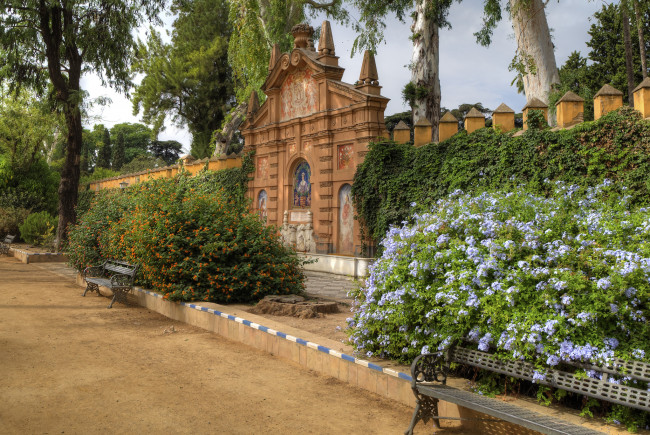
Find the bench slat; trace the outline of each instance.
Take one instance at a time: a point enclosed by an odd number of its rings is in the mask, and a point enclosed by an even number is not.
[[[423,394],[429,396],[486,414],[545,434],[562,435],[581,435],[600,434],[600,432],[537,413],[496,399],[489,398],[470,392],[443,385],[428,386],[424,385],[417,385],[418,391]]]

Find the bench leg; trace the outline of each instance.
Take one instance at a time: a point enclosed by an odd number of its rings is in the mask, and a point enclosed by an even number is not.
[[[87,286],[82,295],[84,298],[88,291],[95,292],[97,292],[97,295],[100,296],[99,287],[97,284],[89,282],[87,282]]]
[[[413,435],[413,430],[417,423],[421,420],[425,423],[432,419],[436,428],[440,428],[440,423],[438,418],[438,399],[425,396],[420,396],[416,401],[416,405],[409,428],[405,431],[405,435]]]
[[[130,290],[131,289],[113,289],[114,296],[113,297],[108,307],[108,308],[112,308],[113,304],[116,302],[121,302],[126,305],[127,303],[127,295]]]

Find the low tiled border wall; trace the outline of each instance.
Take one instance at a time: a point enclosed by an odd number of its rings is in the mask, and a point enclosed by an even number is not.
[[[67,258],[65,254],[57,253],[35,253],[22,250],[15,248],[10,248],[9,253],[22,262],[26,264],[32,263],[55,262],[67,262]]]

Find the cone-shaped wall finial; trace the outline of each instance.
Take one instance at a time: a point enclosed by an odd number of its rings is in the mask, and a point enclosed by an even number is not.
[[[274,44],[271,50],[269,65],[268,69],[269,69],[270,72],[275,66],[281,55],[279,44]]]
[[[322,23],[318,49],[319,54],[331,55],[335,55],[335,48],[331,28],[329,21],[326,20]]]
[[[367,84],[378,85],[378,76],[377,69],[374,56],[371,51],[365,51],[359,81],[361,83]]]
[[[253,115],[258,111],[260,107],[259,104],[259,100],[257,92],[253,90],[249,99],[247,111],[247,115],[249,118]]]

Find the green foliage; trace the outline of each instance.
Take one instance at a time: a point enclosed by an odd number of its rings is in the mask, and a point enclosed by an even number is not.
[[[54,231],[58,220],[46,212],[31,213],[19,227],[21,239],[30,244],[45,246],[51,246],[54,239]]]
[[[176,163],[179,159],[182,147],[182,144],[177,141],[173,140],[164,141],[154,140],[149,148],[154,157],[162,159],[167,165],[172,165]]]
[[[419,86],[411,81],[407,83],[404,87],[402,91],[402,98],[412,109],[416,106],[416,102],[424,99],[430,94],[430,89],[424,86]]]
[[[165,119],[169,116],[176,125],[188,127],[192,136],[192,155],[198,158],[211,156],[209,144],[212,132],[220,127],[233,99],[234,94],[231,68],[228,62],[228,45],[232,29],[227,19],[228,11],[228,2],[224,0],[197,0],[192,2],[176,1],[173,10],[178,15],[173,24],[171,44],[165,44],[159,34],[152,29],[147,43],[138,43],[136,71],[146,74],[135,91],[133,102],[134,112],[143,111],[143,121],[152,126],[156,135],[161,131]]]
[[[82,176],[79,184],[80,188],[85,189],[89,187],[90,182],[119,176],[121,174],[117,171],[115,171],[108,169],[97,167],[91,174]]]
[[[362,164],[358,166],[353,185],[355,208],[360,219],[365,222],[368,234],[373,240],[380,240],[391,225],[398,225],[409,217],[411,203],[433,203],[457,189],[469,191],[507,186],[512,177],[527,183],[535,192],[546,193],[544,179],[559,180],[583,186],[596,184],[607,178],[623,183],[631,189],[633,203],[646,204],[650,195],[650,150],[647,138],[650,133],[650,122],[640,119],[639,113],[625,107],[603,117],[597,121],[581,124],[570,130],[557,131],[529,129],[522,136],[514,137],[510,134],[501,134],[489,129],[481,129],[469,135],[462,132],[446,141],[417,148],[410,145],[383,142],[370,145],[370,150]]]
[[[78,201],[76,209],[77,215],[80,216],[86,213],[90,207],[94,199],[96,192],[89,190],[80,190],[78,195]]]
[[[98,193],[91,207],[70,232],[70,242],[67,251],[71,264],[79,270],[104,258],[117,258],[141,265],[139,283],[163,293],[169,300],[225,302],[247,302],[260,299],[266,294],[300,293],[303,288],[303,277],[298,258],[293,251],[284,247],[279,239],[276,228],[266,226],[255,213],[250,211],[242,195],[245,185],[232,190],[226,180],[235,180],[232,169],[227,174],[205,171],[192,178],[182,174],[173,179],[160,179],[138,184],[122,192],[105,190]],[[245,176],[240,168],[239,180]]]
[[[56,212],[58,174],[49,168],[45,160],[45,155],[58,143],[57,136],[61,134],[59,116],[47,111],[47,106],[30,94],[23,92],[14,97],[0,98],[0,206],[29,208],[35,211],[47,210],[51,212]]]
[[[253,90],[258,91],[267,77],[271,49],[274,44],[279,44],[281,52],[288,52],[293,46],[293,39],[290,33],[291,28],[295,25],[306,21],[306,18],[320,13],[331,19],[347,23],[348,15],[342,0],[325,1],[285,0],[231,0],[229,4],[229,13],[228,18],[233,32],[229,41],[228,52],[228,58],[233,70],[236,97],[238,102],[246,102]]]
[[[547,121],[543,111],[541,110],[529,110],[526,122],[528,129],[533,130],[542,130],[550,128]]]
[[[19,235],[19,228],[30,213],[28,209],[20,207],[8,206],[0,205],[0,235],[4,236],[8,234]]]
[[[57,204],[57,187],[59,180],[59,174],[51,169],[47,164],[44,158],[39,156],[27,169],[15,170],[11,165],[7,155],[0,154],[0,206],[9,206],[25,208],[35,211],[45,210],[55,213]]]
[[[154,157],[150,155],[143,155],[137,157],[127,164],[123,166],[120,172],[122,174],[130,174],[145,171],[151,169],[167,166],[167,163],[163,160],[159,158]]]

